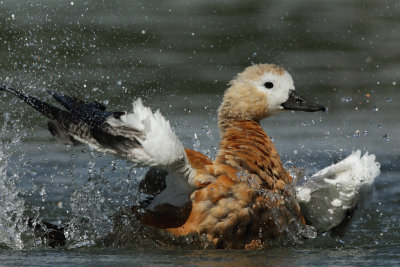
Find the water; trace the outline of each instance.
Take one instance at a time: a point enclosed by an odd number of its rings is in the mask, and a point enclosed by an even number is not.
[[[116,249],[91,245],[94,239],[108,232],[111,226],[110,216],[122,206],[128,206],[135,202],[136,186],[145,170],[135,169],[127,162],[80,147],[69,148],[56,144],[48,132],[42,116],[12,97],[1,94],[1,149],[3,154],[0,167],[2,203],[1,218],[8,227],[9,243],[0,247],[0,261],[5,265],[101,264],[106,265],[158,264],[163,265],[259,265],[263,264],[286,265],[393,265],[399,262],[400,242],[399,204],[400,190],[399,174],[400,124],[398,116],[400,65],[398,50],[400,39],[400,4],[393,1],[311,1],[266,3],[262,1],[241,2],[177,1],[170,3],[122,1],[4,1],[0,1],[0,80],[35,96],[47,98],[44,89],[51,89],[86,99],[95,99],[115,110],[130,110],[133,98],[142,97],[146,105],[160,110],[169,120],[186,147],[198,149],[211,156],[215,155],[219,137],[215,115],[228,81],[245,67],[253,63],[265,62],[279,64],[288,69],[295,81],[296,89],[306,97],[329,106],[328,112],[315,114],[289,112],[272,117],[262,122],[268,134],[273,138],[286,166],[299,166],[311,173],[342,158],[358,148],[375,154],[382,165],[382,171],[344,236],[336,239],[326,236],[288,247],[276,247],[263,251],[225,251],[178,249],[160,249],[150,244],[143,249],[134,242]],[[51,250],[20,226],[24,216],[43,219],[56,224],[67,224],[71,247]],[[29,240],[28,245],[20,244],[20,239]],[[7,213],[6,207],[14,209]]]

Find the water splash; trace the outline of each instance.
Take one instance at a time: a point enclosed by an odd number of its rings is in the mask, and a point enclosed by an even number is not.
[[[99,175],[92,175],[86,184],[80,188],[77,188],[70,198],[71,214],[71,218],[69,223],[65,232],[67,238],[70,246],[75,247],[90,245],[94,244],[95,240],[103,236],[112,231],[113,225],[113,220],[112,218],[115,211],[108,201],[106,197],[107,186],[108,182]]]
[[[65,227],[65,233],[67,240],[67,244],[70,248],[95,245],[103,242],[101,240],[115,231],[115,218],[118,214],[119,210],[125,207],[129,209],[136,203],[138,196],[137,185],[143,176],[146,169],[136,168],[129,162],[114,160],[111,156],[108,161],[98,160],[104,156],[94,153],[90,153],[91,158],[87,166],[87,174],[81,174],[83,179],[88,179],[84,184],[75,184],[75,190],[70,196],[70,210],[68,216],[69,219]],[[114,243],[125,243],[114,239],[124,238],[128,233],[121,233],[113,238]]]
[[[10,248],[17,249],[22,249],[24,246],[21,236],[25,228],[23,221],[24,204],[24,200],[18,196],[19,192],[15,183],[16,176],[11,178],[7,177],[7,173],[8,159],[1,149],[0,152],[0,246],[3,245]],[[0,148],[2,148],[2,144],[0,142]]]
[[[0,246],[4,246],[15,249],[22,249],[24,246],[22,239],[23,232],[26,228],[23,219],[23,215],[25,208],[24,200],[18,195],[20,193],[16,185],[16,181],[20,178],[16,174],[9,178],[7,174],[7,169],[9,157],[10,156],[3,152],[7,145],[0,141]],[[4,133],[10,118],[10,113],[3,113],[4,120],[1,129],[1,133]],[[12,141],[12,143],[18,143],[20,138],[15,137]]]

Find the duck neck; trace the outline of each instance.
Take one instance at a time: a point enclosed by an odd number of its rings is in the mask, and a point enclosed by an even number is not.
[[[226,120],[222,126],[221,133],[221,138],[220,149],[216,161],[217,163],[229,165],[233,167],[239,172],[243,172],[256,175],[267,183],[268,187],[272,189],[276,188],[280,188],[292,181],[292,179],[288,173],[284,168],[279,155],[274,145],[271,140],[265,132],[258,121],[250,120]]]

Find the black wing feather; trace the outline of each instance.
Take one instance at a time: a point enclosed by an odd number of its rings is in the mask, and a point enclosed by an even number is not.
[[[72,97],[51,91],[47,91],[53,98],[63,106],[66,110],[61,109],[44,102],[34,97],[25,94],[17,90],[0,84],[0,89],[12,93],[21,99],[47,117],[51,119],[48,124],[49,132],[55,136],[56,140],[64,144],[71,145],[80,144],[79,140],[85,140],[86,143],[92,144],[101,148],[110,150],[122,156],[126,155],[130,149],[140,146],[138,140],[121,135],[106,122],[107,118],[112,117],[118,119],[126,112],[115,112],[107,111],[105,106],[97,102],[88,102]]]

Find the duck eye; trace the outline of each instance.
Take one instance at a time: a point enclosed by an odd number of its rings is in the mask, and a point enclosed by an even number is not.
[[[272,82],[268,82],[264,83],[264,86],[269,89],[273,88],[273,86],[274,86]]]

